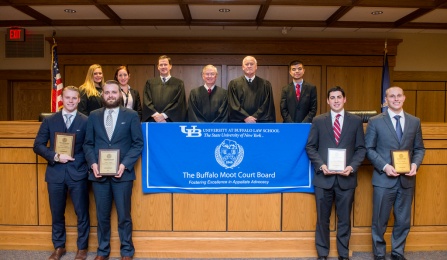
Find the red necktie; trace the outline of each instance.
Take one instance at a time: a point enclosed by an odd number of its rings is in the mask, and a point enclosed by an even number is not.
[[[300,85],[298,84],[296,84],[296,97],[298,102],[300,98],[300,93],[301,95],[300,90]]]
[[[211,95],[212,90],[209,88],[208,89],[208,95]]]
[[[341,129],[339,119],[341,115],[339,114],[337,114],[334,122],[334,126],[333,127],[335,140],[337,145],[338,145],[340,138],[341,133]]]

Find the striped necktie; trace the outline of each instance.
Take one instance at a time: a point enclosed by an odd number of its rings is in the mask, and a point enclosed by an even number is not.
[[[334,122],[334,126],[333,127],[335,140],[337,145],[339,144],[340,137],[341,133],[341,129],[339,119],[341,115],[339,114],[337,114]]]

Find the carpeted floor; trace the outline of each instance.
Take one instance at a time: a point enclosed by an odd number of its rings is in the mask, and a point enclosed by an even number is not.
[[[26,251],[4,250],[0,250],[0,260],[46,260],[50,256],[52,252],[46,251]],[[406,252],[405,257],[409,260],[447,260],[447,251],[429,251],[425,252]],[[354,252],[350,260],[368,260],[373,259],[372,253]],[[133,258],[136,260],[189,260],[185,258],[181,259],[177,258]],[[224,258],[226,259],[221,258],[212,260],[264,260],[268,258],[259,259],[261,258]],[[72,260],[75,256],[75,252],[67,252],[67,254],[61,258],[63,260]],[[310,260],[316,258],[274,258],[274,260]],[[94,252],[89,252],[87,260],[93,260],[96,255]],[[118,260],[121,258],[110,258],[110,260]],[[338,258],[328,258],[331,260],[335,260]],[[389,254],[386,259],[390,259]],[[191,260],[198,260],[198,258],[194,258],[196,259]]]

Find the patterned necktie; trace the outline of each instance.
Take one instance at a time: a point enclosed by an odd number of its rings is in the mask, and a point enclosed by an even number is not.
[[[166,78],[164,77],[162,78],[163,82],[163,86],[166,82]]]
[[[402,128],[400,122],[400,118],[401,116],[400,115],[396,115],[395,114],[394,119],[396,119],[396,132],[399,142],[401,142],[403,134]]]
[[[300,89],[300,85],[298,84],[296,84],[296,95],[297,101],[299,101],[301,92]]]
[[[210,89],[212,88],[208,88],[207,92],[208,90],[208,95],[211,95],[212,90]]]
[[[71,125],[71,119],[73,115],[69,114],[65,114],[66,119],[65,121],[67,130],[68,128],[69,130],[69,128]]]
[[[339,114],[337,114],[334,122],[334,126],[333,127],[335,140],[337,145],[338,145],[340,138],[341,133],[341,129],[339,119],[341,115]]]
[[[112,116],[113,110],[108,110],[108,114],[106,118],[106,129],[109,140],[111,140],[111,139],[113,132],[113,120]]]

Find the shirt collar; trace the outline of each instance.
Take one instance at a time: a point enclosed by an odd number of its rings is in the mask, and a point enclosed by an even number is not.
[[[109,109],[110,108],[106,108],[105,111],[105,113],[108,113],[109,110],[112,110],[117,114],[119,110],[119,105],[118,107]]]
[[[299,84],[301,87],[304,81],[302,78],[300,81],[293,81],[294,86],[296,86],[296,84]]]
[[[166,79],[166,83],[171,77],[171,75],[169,75],[165,77],[161,76],[160,77],[160,78],[162,82],[164,77]]]
[[[210,89],[213,90],[215,86],[214,84],[212,87],[208,87],[205,83],[204,86],[206,90]]]
[[[344,119],[344,111],[345,113],[344,108],[341,112],[337,113],[331,110],[331,118],[335,118],[337,114],[340,114],[342,118],[343,117]]]
[[[252,83],[253,82],[256,76],[254,76],[251,78],[248,77],[244,75],[244,76],[248,82],[249,79],[251,79]]]
[[[402,119],[404,117],[404,113],[403,108],[400,113],[397,114],[390,110],[387,110],[390,117],[391,118],[395,118],[393,117],[397,115],[401,116]]]
[[[73,115],[73,119],[76,115],[77,113],[77,110],[74,111],[70,113],[66,112],[63,108],[62,110],[62,116],[69,115],[67,114],[72,115]]]

